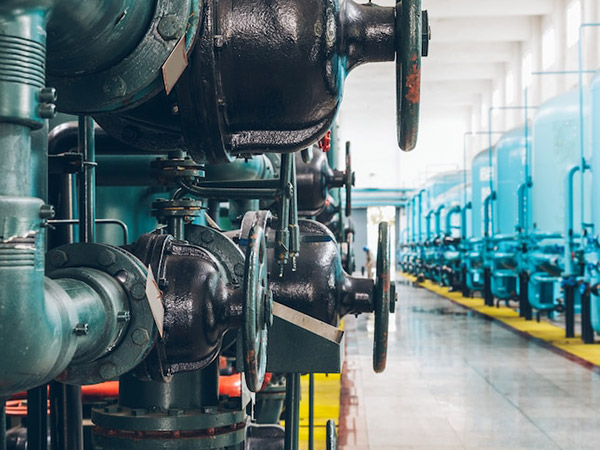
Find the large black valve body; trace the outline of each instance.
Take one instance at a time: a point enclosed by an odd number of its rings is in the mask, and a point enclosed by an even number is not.
[[[302,243],[301,251],[297,257],[295,271],[292,265],[285,266],[281,277],[271,275],[269,284],[275,301],[286,305],[329,324],[337,326],[341,317],[348,314],[358,314],[374,311],[375,284],[373,280],[352,277],[343,270],[339,249],[334,236],[325,225],[309,220],[300,220],[299,224]],[[269,254],[269,267],[277,267],[272,250]]]
[[[269,152],[294,152],[312,145],[330,129],[339,107],[345,78],[354,67],[365,63],[396,60],[398,68],[403,58],[415,63],[410,73],[399,69],[398,87],[411,83],[409,99],[417,109],[406,109],[411,116],[410,126],[402,125],[415,140],[420,87],[421,25],[420,0],[406,0],[395,7],[380,7],[371,3],[361,5],[349,0],[208,0],[189,6],[185,0],[178,0],[170,6],[168,0],[157,0],[157,9],[150,21],[147,9],[141,8],[144,19],[135,30],[141,39],[136,43],[128,36],[129,55],[116,62],[109,46],[95,41],[94,63],[103,70],[92,69],[75,57],[71,74],[64,62],[64,54],[53,50],[49,55],[50,82],[59,88],[57,106],[61,111],[91,115],[111,134],[129,144],[147,151],[187,150],[196,162],[227,162],[240,155]],[[56,19],[51,39],[59,35],[66,22]],[[76,40],[70,39],[68,51],[81,56]],[[161,69],[163,74],[176,73],[168,83],[166,74],[162,90]],[[415,19],[408,25],[400,19],[406,15]],[[82,24],[82,42],[86,41],[86,28]],[[409,44],[414,54],[402,51]],[[144,36],[144,23],[150,27]],[[167,58],[168,52],[180,58]],[[408,150],[415,145],[401,145]],[[175,45],[179,39],[186,45]],[[182,14],[190,7],[191,14]]]

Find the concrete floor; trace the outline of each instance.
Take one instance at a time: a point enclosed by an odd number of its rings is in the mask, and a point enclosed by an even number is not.
[[[341,448],[346,450],[437,449],[600,449],[600,375],[521,337],[450,302],[424,290],[399,283],[397,312],[391,324],[386,372],[379,375],[372,372],[372,319],[362,318],[347,320],[347,370],[350,386],[346,388],[346,408],[342,407]]]

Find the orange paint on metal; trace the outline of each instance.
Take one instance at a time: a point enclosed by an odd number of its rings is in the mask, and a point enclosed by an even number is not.
[[[421,78],[421,73],[419,64],[417,62],[418,58],[415,53],[412,59],[413,63],[414,62],[410,68],[406,78],[406,92],[405,97],[410,103],[415,104],[420,104]]]

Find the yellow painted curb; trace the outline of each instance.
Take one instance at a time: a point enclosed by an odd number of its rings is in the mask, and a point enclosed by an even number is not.
[[[565,329],[546,322],[527,321],[514,310],[503,306],[495,307],[485,306],[482,298],[464,298],[460,292],[450,292],[449,288],[439,286],[429,281],[418,283],[422,287],[453,302],[472,310],[482,315],[502,323],[508,327],[521,334],[540,341],[566,355],[593,366],[600,366],[600,344],[584,344],[579,337],[565,339]],[[418,278],[402,272],[402,277],[416,284]]]

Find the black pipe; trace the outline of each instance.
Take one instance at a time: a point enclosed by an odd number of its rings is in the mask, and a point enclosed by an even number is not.
[[[487,306],[494,306],[494,300],[491,289],[491,270],[488,268],[484,268],[484,304]]]
[[[520,316],[525,318],[526,321],[532,320],[533,313],[531,305],[528,298],[528,289],[529,277],[527,272],[523,271],[519,273],[519,302]]]
[[[27,391],[27,418],[28,446],[28,450],[47,450],[47,444],[47,384]]]
[[[575,303],[574,299],[575,295],[575,286],[569,284],[564,286],[565,313],[565,318],[566,338],[573,338],[575,335]]]
[[[314,373],[310,373],[309,376],[309,430],[308,449],[313,450],[314,448],[314,388]]]
[[[581,295],[581,331],[582,339],[585,344],[593,344],[595,340],[594,337],[594,331],[592,326],[591,317],[591,296],[590,289],[586,288],[584,292]]]
[[[66,446],[67,450],[83,450],[83,424],[82,403],[81,386],[77,385],[66,385],[66,421],[65,425],[67,434],[66,435]]]
[[[298,450],[299,441],[298,431],[299,433],[299,419],[300,387],[300,373],[291,373],[286,375],[286,387],[285,410],[285,442],[284,446],[285,450]]]
[[[66,424],[66,413],[65,409],[66,405],[66,386],[65,384],[55,381],[50,384],[50,424],[51,446],[51,450],[66,450],[66,443],[65,438],[67,433]]]
[[[4,399],[2,398],[0,408],[0,450],[6,450],[6,443],[7,445],[6,438],[6,404]]]

